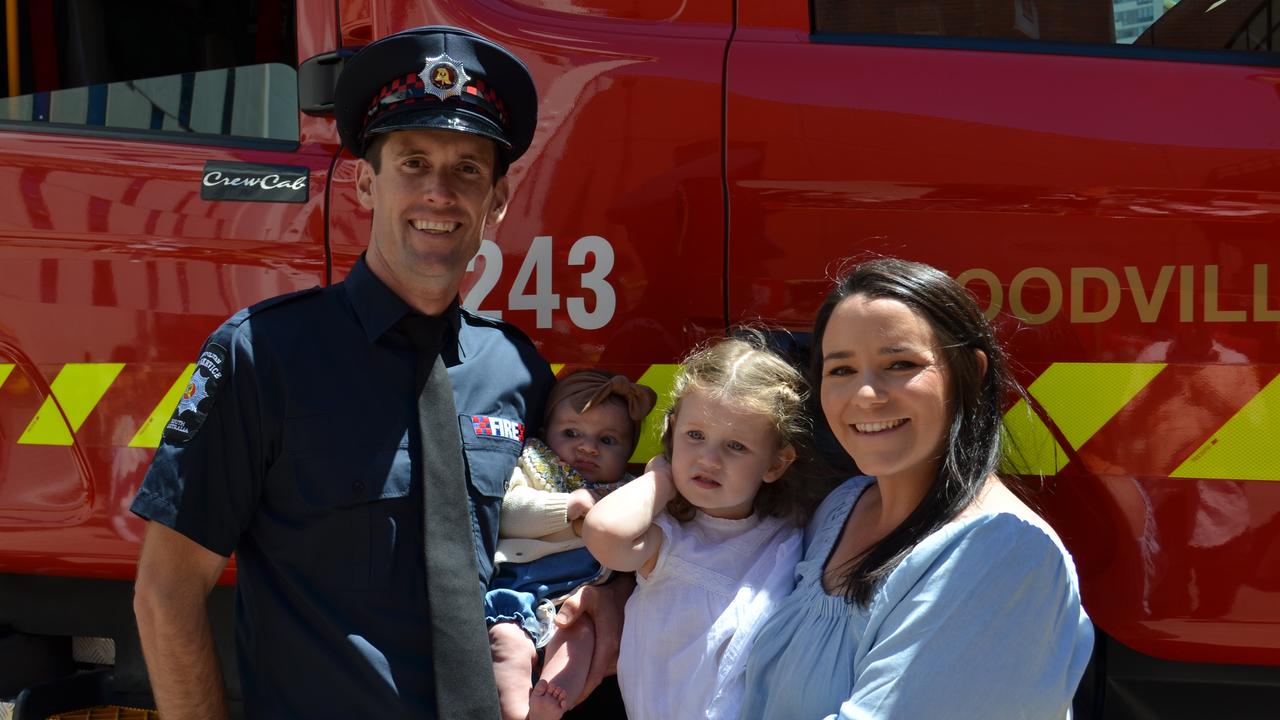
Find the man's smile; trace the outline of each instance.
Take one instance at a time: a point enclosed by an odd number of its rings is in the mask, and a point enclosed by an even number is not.
[[[427,232],[433,234],[445,234],[450,233],[458,229],[462,224],[454,221],[439,221],[417,220],[411,220],[410,223],[416,230]]]

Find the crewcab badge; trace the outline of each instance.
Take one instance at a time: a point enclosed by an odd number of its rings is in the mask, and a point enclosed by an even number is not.
[[[240,201],[263,202],[304,203],[308,200],[309,182],[309,171],[308,167],[206,161],[202,178],[201,199],[208,201]]]

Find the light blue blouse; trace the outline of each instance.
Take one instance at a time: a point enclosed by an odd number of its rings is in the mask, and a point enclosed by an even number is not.
[[[896,720],[944,718],[1055,720],[1069,717],[1070,702],[1093,648],[1093,627],[1081,605],[1073,561],[1048,524],[1032,514],[1025,518],[1008,512],[980,514],[952,522],[923,540],[876,590],[866,610],[823,592],[822,570],[857,499],[874,478],[858,477],[846,481],[823,502],[806,534],[806,555],[797,568],[797,587],[761,629],[748,662],[742,718]]]

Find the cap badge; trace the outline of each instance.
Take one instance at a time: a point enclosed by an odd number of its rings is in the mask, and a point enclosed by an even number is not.
[[[461,63],[446,55],[426,58],[424,68],[419,75],[423,83],[426,92],[442,100],[454,96],[459,96],[463,94],[463,89],[470,78],[466,73]]]

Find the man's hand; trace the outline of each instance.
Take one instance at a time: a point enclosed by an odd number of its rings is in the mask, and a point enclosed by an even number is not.
[[[207,613],[207,597],[229,560],[210,551],[184,536],[156,522],[149,521],[140,559],[134,598],[134,609],[154,697],[165,718],[177,720],[192,719],[226,719],[225,693]]]
[[[574,706],[580,703],[598,687],[605,677],[616,674],[617,663],[623,624],[625,604],[635,586],[634,576],[630,574],[617,574],[606,585],[581,587],[563,603],[555,620],[557,626],[566,627],[585,614],[594,622],[596,642],[583,694],[572,702]]]

